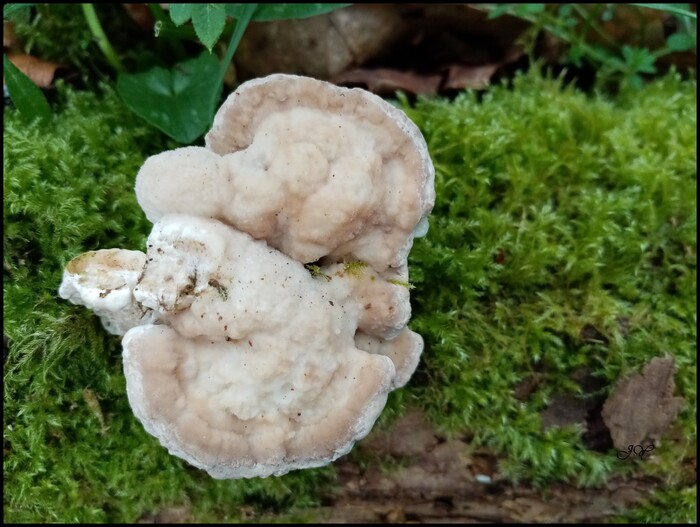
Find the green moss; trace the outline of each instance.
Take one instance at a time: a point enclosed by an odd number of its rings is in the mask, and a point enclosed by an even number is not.
[[[583,94],[532,74],[517,79],[512,89],[495,87],[480,100],[468,93],[451,102],[424,100],[408,111],[424,132],[436,166],[437,203],[427,238],[416,240],[410,261],[415,330],[425,336],[426,349],[418,372],[407,388],[392,393],[381,422],[386,423],[409,405],[422,406],[441,428],[456,435],[468,432],[501,455],[501,467],[513,480],[528,479],[542,485],[561,479],[585,485],[603,482],[610,473],[634,470],[609,453],[587,451],[577,427],[543,429],[540,416],[555,394],[580,390],[570,375],[583,368],[606,383],[605,393],[619,377],[641,369],[650,358],[671,352],[678,363],[677,392],[688,401],[674,428],[656,451],[658,463],[639,462],[636,466],[675,485],[686,496],[680,461],[695,454],[696,255],[696,85],[670,76],[614,100]],[[4,330],[12,342],[4,374],[4,513],[7,522],[130,522],[165,505],[189,505],[196,521],[243,521],[242,506],[290,514],[315,504],[335,479],[332,466],[264,480],[217,481],[169,454],[137,423],[126,400],[118,338],[107,335],[91,312],[56,297],[64,264],[83,251],[114,247],[142,249],[150,226],[135,202],[133,180],[145,156],[174,146],[137,120],[108,88],[103,95],[63,93],[63,108],[50,125],[28,125],[11,110],[4,115]],[[513,392],[523,380],[535,374],[542,382],[526,401],[516,400]],[[581,332],[588,324],[597,328],[607,344],[585,340]]]
[[[529,478],[542,485],[553,480],[569,480],[584,485],[601,483],[619,463],[613,454],[599,454],[584,448],[578,427],[543,429],[539,415],[555,393],[579,391],[570,375],[584,368],[610,386],[621,376],[638,370],[653,357],[673,353],[678,366],[677,391],[688,403],[680,419],[680,439],[664,442],[661,470],[668,479],[695,439],[696,266],[696,84],[671,75],[638,92],[622,93],[614,102],[601,96],[590,97],[552,81],[530,75],[516,78],[513,89],[492,88],[479,103],[475,94],[463,94],[452,102],[423,100],[408,112],[425,133],[436,168],[437,202],[427,238],[416,240],[410,261],[414,308],[413,329],[424,335],[426,346],[421,367],[424,385],[409,388],[412,399],[427,410],[435,422],[449,431],[471,430],[477,442],[487,444],[505,456],[501,467],[512,479]],[[536,392],[524,403],[513,396],[520,382],[536,373],[543,381]],[[604,336],[607,344],[588,342],[581,333],[590,324]]]
[[[641,506],[615,519],[615,523],[648,524],[666,524],[697,523],[697,499],[696,485],[688,487],[655,492],[652,497]]]
[[[305,267],[309,272],[313,278],[322,278],[327,281],[331,281],[332,277],[326,274],[318,265],[310,264],[306,264]]]
[[[4,333],[10,338],[10,353],[4,370],[4,517],[6,522],[135,522],[141,515],[165,506],[191,503],[194,518],[199,521],[240,520],[239,507],[248,503],[262,510],[279,510],[314,505],[316,489],[332,482],[333,470],[329,468],[295,473],[285,477],[250,481],[217,481],[169,454],[143,428],[132,414],[126,397],[119,338],[106,334],[96,317],[83,308],[58,299],[57,292],[65,263],[83,251],[113,247],[143,249],[150,227],[136,201],[133,189],[135,176],[146,156],[170,148],[158,132],[144,126],[118,99],[111,89],[100,95],[66,93],[63,111],[48,125],[28,124],[11,110],[4,117]],[[106,426],[105,434],[95,409],[96,398]]]

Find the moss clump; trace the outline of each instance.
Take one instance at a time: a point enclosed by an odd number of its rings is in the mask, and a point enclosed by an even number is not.
[[[603,394],[622,376],[641,369],[652,357],[673,354],[677,365],[677,393],[688,402],[677,424],[677,438],[664,441],[659,464],[645,467],[674,480],[679,462],[694,449],[696,393],[696,83],[671,75],[650,84],[645,90],[622,93],[614,100],[588,95],[531,74],[516,79],[512,90],[502,87],[489,90],[479,103],[474,93],[463,94],[452,102],[423,100],[407,111],[426,136],[436,168],[437,202],[427,237],[416,241],[410,259],[414,309],[413,326],[427,341],[421,368],[424,383],[409,388],[411,398],[427,410],[435,422],[451,432],[472,431],[477,443],[485,443],[504,455],[502,468],[510,478],[529,478],[540,484],[565,479],[582,485],[599,484],[620,464],[613,453],[596,453],[584,447],[580,426],[543,428],[540,415],[556,394],[582,392],[572,377],[581,370],[604,383]],[[538,388],[524,400],[516,399],[516,389],[527,380],[537,379]],[[593,327],[598,341],[585,335]]]
[[[8,523],[39,522],[134,522],[141,516],[165,506],[191,505],[192,515],[199,521],[239,520],[240,507],[248,503],[274,510],[315,504],[314,491],[331,480],[333,469],[314,470],[260,481],[214,481],[205,473],[172,456],[145,432],[129,408],[122,369],[120,339],[106,334],[93,314],[56,297],[65,263],[84,251],[114,247],[143,250],[150,226],[137,203],[133,189],[136,174],[146,156],[176,146],[165,144],[160,133],[143,125],[120,101],[112,89],[99,96],[85,93],[64,93],[64,107],[49,125],[28,124],[12,110],[4,115],[4,331],[11,343],[4,373],[4,517]]]
[[[344,268],[344,272],[353,277],[358,278],[361,276],[365,268],[369,265],[365,262],[359,261],[354,261],[345,263]]]
[[[697,500],[696,485],[679,489],[672,489],[655,492],[649,500],[639,507],[615,519],[614,523],[645,524],[666,524],[697,523]]]
[[[637,467],[671,480],[685,497],[690,491],[677,466],[693,452],[695,436],[696,134],[696,85],[668,75],[638,92],[621,94],[614,100],[588,96],[532,74],[516,79],[513,89],[495,87],[480,100],[468,93],[451,102],[422,100],[409,113],[425,133],[437,170],[437,203],[427,238],[417,240],[410,259],[414,309],[413,328],[425,336],[426,348],[418,373],[408,387],[392,393],[384,422],[408,404],[420,405],[443,430],[470,434],[502,455],[502,468],[512,479],[526,478],[542,485],[558,479],[585,484],[601,483],[611,472],[628,470],[612,452],[596,453],[585,448],[579,427],[543,429],[540,413],[557,394],[581,391],[571,375],[582,369],[602,381],[604,395],[619,377],[638,370],[652,357],[672,353],[678,366],[677,393],[688,402],[675,427],[656,451],[658,463],[638,462]],[[243,520],[242,505],[287,513],[317,504],[321,491],[334,481],[332,466],[264,480],[216,481],[166,452],[136,421],[127,403],[118,338],[107,335],[91,313],[56,297],[64,264],[83,251],[114,247],[142,249],[150,228],[132,194],[134,177],[145,156],[171,147],[129,113],[110,89],[99,95],[65,93],[62,111],[50,125],[28,125],[11,110],[4,115],[4,317],[11,348],[4,375],[4,513],[7,522],[131,522],[164,506],[189,506],[196,521]],[[513,394],[522,381],[537,377],[539,386],[523,401]],[[595,327],[597,339],[586,338],[585,327]]]

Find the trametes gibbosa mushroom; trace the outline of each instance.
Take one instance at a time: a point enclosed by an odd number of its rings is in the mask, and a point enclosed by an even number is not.
[[[434,201],[434,172],[422,134],[404,113],[370,93],[297,76],[275,75],[242,84],[219,109],[205,146],[181,148],[148,158],[136,177],[136,196],[153,227],[144,253],[115,249],[86,253],[67,264],[59,295],[96,311],[110,332],[123,335],[123,358],[129,401],[138,420],[172,453],[222,479],[285,474],[290,470],[324,465],[347,453],[373,427],[391,390],[405,385],[415,369],[424,345],[420,336],[406,328],[410,317],[407,257],[415,236],[424,234]]]

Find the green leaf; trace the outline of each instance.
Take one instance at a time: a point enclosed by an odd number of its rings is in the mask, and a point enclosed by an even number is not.
[[[609,4],[603,11],[601,15],[601,20],[604,22],[608,22],[612,21],[615,15],[615,5],[613,4]]]
[[[571,16],[572,16],[573,11],[573,7],[569,4],[564,4],[560,6],[558,10],[558,14],[559,18],[567,18]]]
[[[198,4],[193,7],[192,14],[192,20],[195,31],[200,41],[211,51],[214,45],[221,35],[224,29],[226,21],[226,13],[222,4]]]
[[[677,52],[687,51],[692,49],[696,46],[695,38],[691,34],[678,32],[669,36],[666,43],[667,47],[672,51]]]
[[[211,81],[217,77],[219,64],[215,57],[204,51],[199,57],[176,64],[172,70],[156,67],[142,73],[120,75],[117,83],[117,90],[128,107],[141,117],[174,139],[185,144],[189,144],[202,135],[210,125],[213,118],[215,106],[221,93],[222,85]]]
[[[194,4],[170,4],[170,17],[174,24],[178,26],[183,24],[189,20],[192,16]]]
[[[627,79],[628,85],[632,88],[636,90],[641,90],[644,86],[644,81],[642,77],[636,74],[633,74]]]
[[[490,10],[487,17],[488,20],[494,19],[503,15],[509,12],[513,7],[509,4],[497,4],[496,7]]]
[[[534,4],[518,4],[516,8],[516,13],[524,15],[531,14],[537,14],[543,12],[545,9],[545,4],[538,4],[532,3]]]
[[[353,4],[318,4],[263,4],[259,6],[253,17],[254,21],[268,21],[290,19],[297,19],[306,18],[330,12]],[[227,14],[232,17],[238,19],[241,15],[246,4],[226,4],[225,9]]]
[[[579,45],[572,45],[569,50],[567,56],[569,61],[577,67],[582,67],[582,60],[586,53],[584,48]]]
[[[638,73],[647,73],[652,74],[656,73],[655,61],[655,57],[648,49],[633,47],[625,45],[622,48],[623,57],[626,65],[631,72]]]
[[[219,70],[219,74],[216,83],[223,84],[225,73],[227,69],[230,65],[234,54],[246,29],[259,6],[255,3],[245,4],[240,16],[235,22],[235,26]]]
[[[47,120],[51,118],[51,110],[47,101],[41,90],[25,75],[4,55],[3,60],[5,82],[11,98],[19,112],[30,119],[38,118],[43,120]]]
[[[3,10],[3,14],[5,20],[14,13],[33,6],[35,4],[11,4],[9,3],[4,5]]]

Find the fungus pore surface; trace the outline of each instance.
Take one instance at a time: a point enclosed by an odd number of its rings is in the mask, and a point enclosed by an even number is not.
[[[129,401],[138,420],[171,452],[219,479],[279,475],[295,469],[324,465],[349,451],[373,426],[391,390],[405,385],[417,366],[423,346],[421,337],[406,327],[410,317],[407,258],[414,236],[424,234],[434,201],[434,172],[423,136],[405,114],[371,93],[297,76],[275,75],[243,84],[220,107],[204,147],[185,147],[147,158],[136,179],[137,200],[154,225],[145,252],[111,249],[84,253],[67,264],[59,296],[94,310],[111,333],[123,335],[123,359]]]

